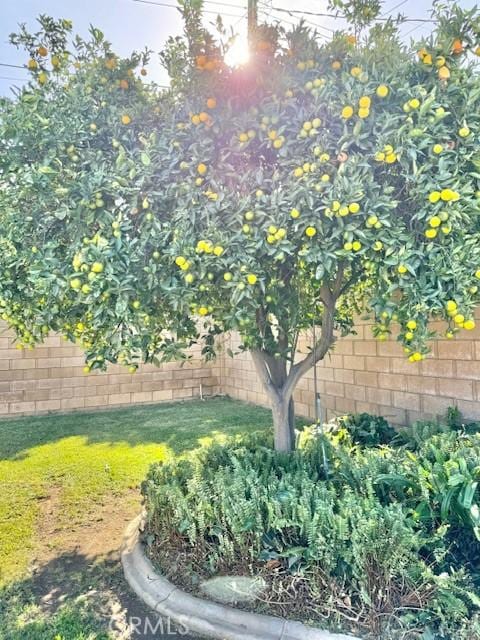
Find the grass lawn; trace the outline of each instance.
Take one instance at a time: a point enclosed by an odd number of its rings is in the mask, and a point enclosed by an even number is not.
[[[104,624],[114,616],[118,621],[118,631],[112,637],[121,637],[124,612],[131,608],[131,596],[122,581],[118,560],[118,549],[126,523],[139,511],[139,485],[151,462],[177,455],[196,446],[203,439],[265,428],[271,424],[270,411],[227,399],[217,398],[208,400],[90,413],[24,418],[0,422],[0,640],[97,640],[109,638]]]

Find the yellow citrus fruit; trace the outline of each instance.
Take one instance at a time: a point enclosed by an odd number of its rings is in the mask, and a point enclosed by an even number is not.
[[[208,98],[206,102],[207,108],[212,109],[216,108],[217,104],[217,102],[215,98],[211,97],[212,98]]]
[[[80,279],[79,278],[75,278],[70,281],[70,285],[74,290],[78,290],[81,288],[82,284]]]
[[[428,198],[431,203],[436,203],[440,200],[441,196],[440,192],[436,191],[434,191],[429,194]]]
[[[294,208],[293,207],[290,213],[290,216],[294,219],[296,219],[300,217],[300,212],[298,209]]]
[[[480,279],[480,269],[478,269],[475,273],[475,277],[478,279]]]
[[[420,105],[420,101],[416,98],[412,99],[408,102],[410,108],[415,109],[417,109]]]
[[[417,352],[416,352],[412,354],[413,361],[417,362],[423,360],[423,356],[424,357],[421,353]]]
[[[213,252],[215,256],[219,257],[223,254],[224,250],[222,246],[218,245],[214,247]]]
[[[407,341],[411,341],[414,337],[414,334],[410,331],[405,333],[405,338]]]
[[[358,213],[360,210],[360,206],[358,203],[354,202],[349,205],[349,211],[353,214]]]
[[[224,280],[227,282],[228,282],[232,281],[233,277],[233,274],[230,272],[225,272],[223,276]]]
[[[369,109],[371,105],[371,98],[367,96],[362,96],[359,100],[359,107],[362,108]]]
[[[333,70],[337,70],[341,69],[342,65],[340,61],[337,60],[333,62],[331,66]]]
[[[434,216],[429,220],[429,224],[432,228],[436,228],[440,226],[441,222],[441,220],[439,216]]]
[[[359,117],[362,119],[366,119],[370,114],[370,110],[367,108],[360,108],[358,112]]]
[[[417,327],[417,322],[414,320],[409,320],[406,325],[409,330],[414,331]]]
[[[208,308],[204,306],[200,306],[198,310],[199,315],[204,316],[208,314]]]
[[[345,242],[343,246],[344,250],[349,251],[351,251],[353,248],[353,243],[349,242]]]
[[[129,125],[131,122],[131,118],[129,115],[125,114],[121,116],[121,120],[122,124],[127,125]]]
[[[376,92],[377,96],[383,98],[388,96],[389,92],[389,88],[385,85],[381,85],[377,87]]]
[[[469,331],[475,329],[475,327],[476,325],[474,320],[470,319],[464,322],[463,328]]]
[[[199,125],[201,122],[200,118],[198,114],[193,114],[191,118],[191,122],[195,125]]]
[[[425,232],[425,236],[429,239],[434,239],[437,235],[438,233],[436,229],[427,229]]]
[[[385,155],[385,162],[389,164],[395,163],[397,159],[397,155],[394,153],[389,153]]]
[[[322,122],[320,118],[317,117],[312,120],[312,124],[315,129],[317,129],[321,126]]]
[[[188,284],[189,284],[193,283],[194,279],[195,279],[193,274],[189,273],[190,274],[186,274],[185,278],[185,282]]]
[[[433,147],[433,152],[438,155],[438,154],[442,153],[443,149],[443,146],[440,144],[435,144]]]
[[[199,163],[197,167],[197,172],[201,175],[205,175],[207,171],[207,166],[203,163]]]
[[[350,72],[353,77],[357,78],[362,74],[362,70],[360,67],[356,66],[351,69],[351,72]]]
[[[240,142],[242,142],[243,143],[248,141],[249,139],[248,134],[246,133],[240,133],[238,137]]]
[[[398,269],[397,269],[400,274],[404,274],[407,273],[407,267],[404,265],[402,264],[398,266]]]
[[[460,129],[458,132],[459,136],[463,138],[465,138],[469,136],[470,134],[470,129],[466,126],[465,126],[461,128]]]
[[[306,228],[305,233],[308,236],[306,237],[311,237],[315,236],[317,232],[315,228],[310,226]]]
[[[451,77],[451,73],[448,67],[446,66],[441,66],[438,71],[438,76],[440,80],[447,80]]]
[[[465,322],[465,318],[463,314],[456,314],[454,317],[454,322],[459,325],[463,324]]]
[[[99,273],[103,272],[104,267],[102,263],[100,262],[95,262],[92,264],[91,271],[95,273]]]
[[[352,247],[353,251],[359,251],[362,247],[361,243],[359,241],[355,241],[352,243]]]
[[[302,177],[304,173],[303,169],[301,167],[297,167],[294,171],[294,176],[298,178]]]
[[[353,115],[354,111],[353,107],[348,105],[343,108],[341,113],[342,117],[342,118],[347,119],[351,118]]]
[[[255,285],[257,281],[257,276],[254,274],[248,274],[247,277],[247,282],[251,285]]]
[[[447,312],[452,312],[456,311],[457,307],[457,303],[453,300],[448,300],[445,306]]]

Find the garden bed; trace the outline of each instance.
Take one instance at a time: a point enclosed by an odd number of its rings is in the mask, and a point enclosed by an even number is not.
[[[479,525],[477,480],[480,463],[480,436],[475,432],[424,423],[399,436],[384,421],[365,416],[335,424],[324,437],[309,428],[301,434],[299,450],[291,455],[275,453],[266,434],[241,437],[206,446],[173,462],[153,466],[143,487],[147,510],[145,539],[149,556],[162,574],[193,595],[198,595],[204,582],[219,576],[253,576],[262,578],[266,587],[251,602],[240,605],[249,611],[300,620],[320,628],[372,638],[480,639],[477,589],[480,572],[478,545]]]

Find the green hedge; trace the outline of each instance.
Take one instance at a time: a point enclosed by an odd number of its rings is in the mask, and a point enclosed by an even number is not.
[[[477,482],[480,466],[480,435],[424,424],[401,436],[389,431],[383,421],[377,421],[381,434],[368,427],[368,444],[391,438],[390,445],[370,446],[358,444],[359,419],[348,418],[322,436],[309,428],[302,433],[299,450],[292,454],[280,454],[271,450],[268,435],[261,434],[209,444],[174,462],[153,465],[143,486],[148,516],[148,538],[154,558],[165,571],[174,556],[178,575],[192,575],[191,590],[200,578],[226,573],[263,575],[269,585],[257,609],[301,618],[327,628],[353,631],[366,637],[391,638],[456,639],[480,637],[480,625],[476,620],[476,587],[480,576],[478,491]],[[363,416],[359,423],[371,423]]]

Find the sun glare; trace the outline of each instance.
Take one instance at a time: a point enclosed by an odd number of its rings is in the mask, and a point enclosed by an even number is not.
[[[246,64],[249,60],[249,49],[247,39],[241,36],[237,36],[234,42],[228,51],[225,57],[225,61],[229,66],[233,67],[237,67]]]

